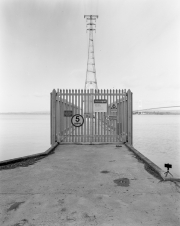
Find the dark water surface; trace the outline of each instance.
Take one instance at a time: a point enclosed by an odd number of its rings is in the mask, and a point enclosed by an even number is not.
[[[147,157],[157,165],[165,171],[164,163],[170,163],[174,167],[169,171],[176,175],[180,177],[180,115],[133,115],[133,129],[134,133],[133,144],[135,148]],[[28,155],[36,153],[43,152],[50,147],[50,115],[23,115],[15,114],[8,115],[0,115],[0,161]]]

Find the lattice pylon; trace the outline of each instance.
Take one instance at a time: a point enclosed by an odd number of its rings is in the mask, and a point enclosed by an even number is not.
[[[99,17],[96,15],[85,15],[84,18],[86,18],[87,26],[88,26],[87,31],[89,31],[89,39],[88,54],[87,69],[86,74],[85,87],[86,91],[88,89],[98,90],[97,81],[96,75],[95,62],[94,48],[93,33],[96,29],[96,23],[95,25],[96,19]]]

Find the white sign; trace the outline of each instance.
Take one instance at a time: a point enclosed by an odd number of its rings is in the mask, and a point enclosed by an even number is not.
[[[111,106],[111,112],[117,112],[117,103],[112,103]]]
[[[117,116],[115,115],[111,115],[107,117],[109,118],[107,119],[112,120],[117,120]]]
[[[78,114],[74,115],[73,115],[71,119],[71,122],[73,126],[78,127],[82,126],[84,122],[84,119],[82,115]]]
[[[107,112],[107,100],[105,99],[94,99],[94,112]]]

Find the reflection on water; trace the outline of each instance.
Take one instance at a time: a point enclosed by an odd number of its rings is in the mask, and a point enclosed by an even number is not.
[[[180,161],[180,115],[133,115],[133,131],[134,133],[133,144],[135,148],[164,170],[166,170],[164,167],[164,163],[171,163],[173,168],[169,170],[173,174],[177,174],[180,178],[180,166],[178,165]],[[20,156],[24,156],[36,153],[43,152],[50,147],[50,115],[0,115],[0,161],[15,158]]]

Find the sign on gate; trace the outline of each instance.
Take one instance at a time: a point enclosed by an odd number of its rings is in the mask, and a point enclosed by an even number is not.
[[[111,112],[117,112],[117,103],[112,103],[111,106]]]
[[[78,127],[82,126],[84,122],[84,119],[82,115],[78,114],[74,115],[71,119],[71,123],[74,125],[72,126]]]
[[[65,110],[64,113],[64,117],[72,117],[73,115],[73,111],[71,110]]]
[[[94,99],[94,112],[107,112],[107,100],[105,99]]]
[[[117,116],[115,115],[109,115],[108,118],[110,120],[117,120]]]

